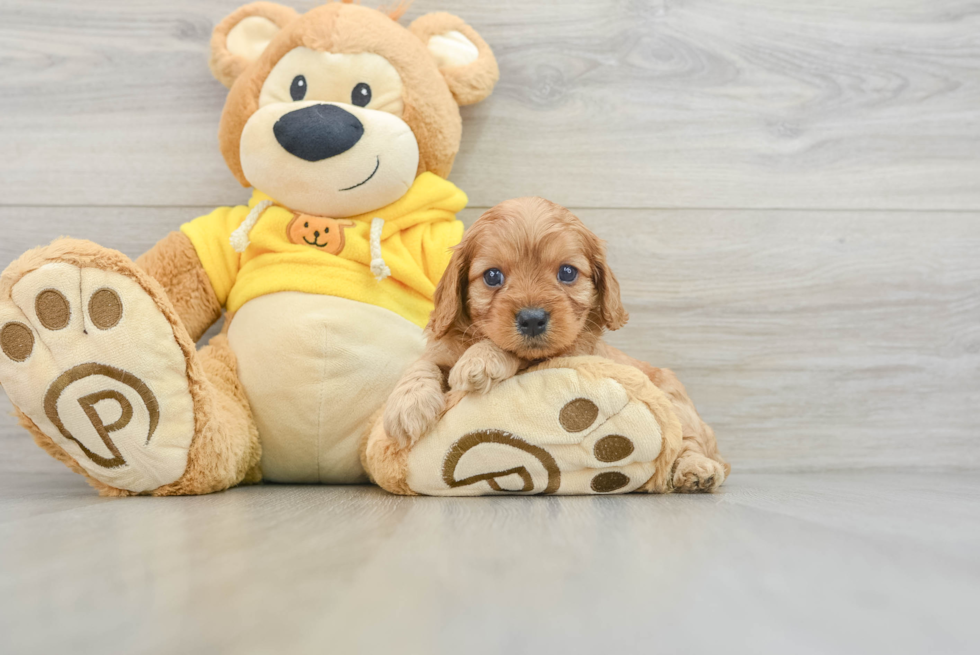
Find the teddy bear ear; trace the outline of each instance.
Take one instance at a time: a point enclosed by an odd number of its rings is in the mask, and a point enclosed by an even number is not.
[[[410,24],[409,30],[424,42],[447,83],[451,92],[459,105],[469,105],[483,100],[490,94],[499,78],[499,69],[495,58],[489,47],[479,34],[461,19],[453,15],[441,12],[423,15]]]
[[[255,2],[243,6],[231,13],[217,25],[212,33],[210,67],[214,77],[230,88],[239,75],[254,61],[259,57],[271,41],[282,28],[297,18],[297,12],[291,8],[269,2]]]

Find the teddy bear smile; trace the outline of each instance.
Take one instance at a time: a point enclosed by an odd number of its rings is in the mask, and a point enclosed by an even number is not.
[[[352,186],[345,188],[339,189],[339,191],[348,191],[356,188],[361,186],[365,184],[373,178],[379,169],[380,165],[380,157],[376,155],[376,165],[374,169],[370,175],[362,181]]]

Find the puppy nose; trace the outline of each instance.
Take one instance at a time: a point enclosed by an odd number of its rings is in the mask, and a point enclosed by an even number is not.
[[[280,145],[290,154],[310,162],[320,161],[340,154],[352,148],[360,139],[364,132],[363,124],[351,113],[335,105],[317,104],[287,113],[281,117],[273,126],[273,133]]]
[[[524,308],[519,311],[516,316],[516,320],[518,331],[523,335],[527,337],[534,337],[538,336],[546,331],[550,316],[550,313],[540,308]]]

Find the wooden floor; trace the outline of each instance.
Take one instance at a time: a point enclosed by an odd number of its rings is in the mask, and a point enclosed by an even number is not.
[[[709,496],[469,499],[398,498],[372,487],[248,487],[200,498],[107,500],[94,497],[80,480],[71,476],[10,474],[0,479],[0,626],[4,653],[398,653],[432,655],[444,653],[975,653],[980,640],[980,562],[980,475],[874,471],[865,473],[740,474],[719,494]]]
[[[464,139],[451,179],[471,197],[464,221],[509,196],[542,195],[571,208],[608,243],[632,321],[609,340],[632,354],[679,373],[735,468],[721,494],[707,497],[435,500],[393,498],[371,488],[254,488],[194,499],[105,501],[34,446],[10,416],[10,401],[0,392],[0,652],[515,652],[890,652],[980,652],[980,269],[980,0],[415,0],[406,19],[441,9],[463,16],[497,53],[502,79],[490,100],[464,110]],[[248,198],[218,154],[217,126],[226,91],[206,70],[208,40],[214,24],[244,0],[3,0],[0,11],[0,270],[25,250],[61,235],[89,238],[135,257],[189,218]]]

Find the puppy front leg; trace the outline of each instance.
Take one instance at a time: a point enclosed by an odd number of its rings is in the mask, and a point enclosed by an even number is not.
[[[424,358],[417,361],[406,370],[387,401],[383,416],[385,432],[403,448],[413,445],[433,426],[445,409],[446,401],[443,391],[443,374],[438,364]]]
[[[500,381],[514,376],[518,371],[522,362],[518,357],[501,349],[490,340],[483,340],[469,347],[449,372],[449,385],[455,391],[471,391],[479,393],[487,393]]]

